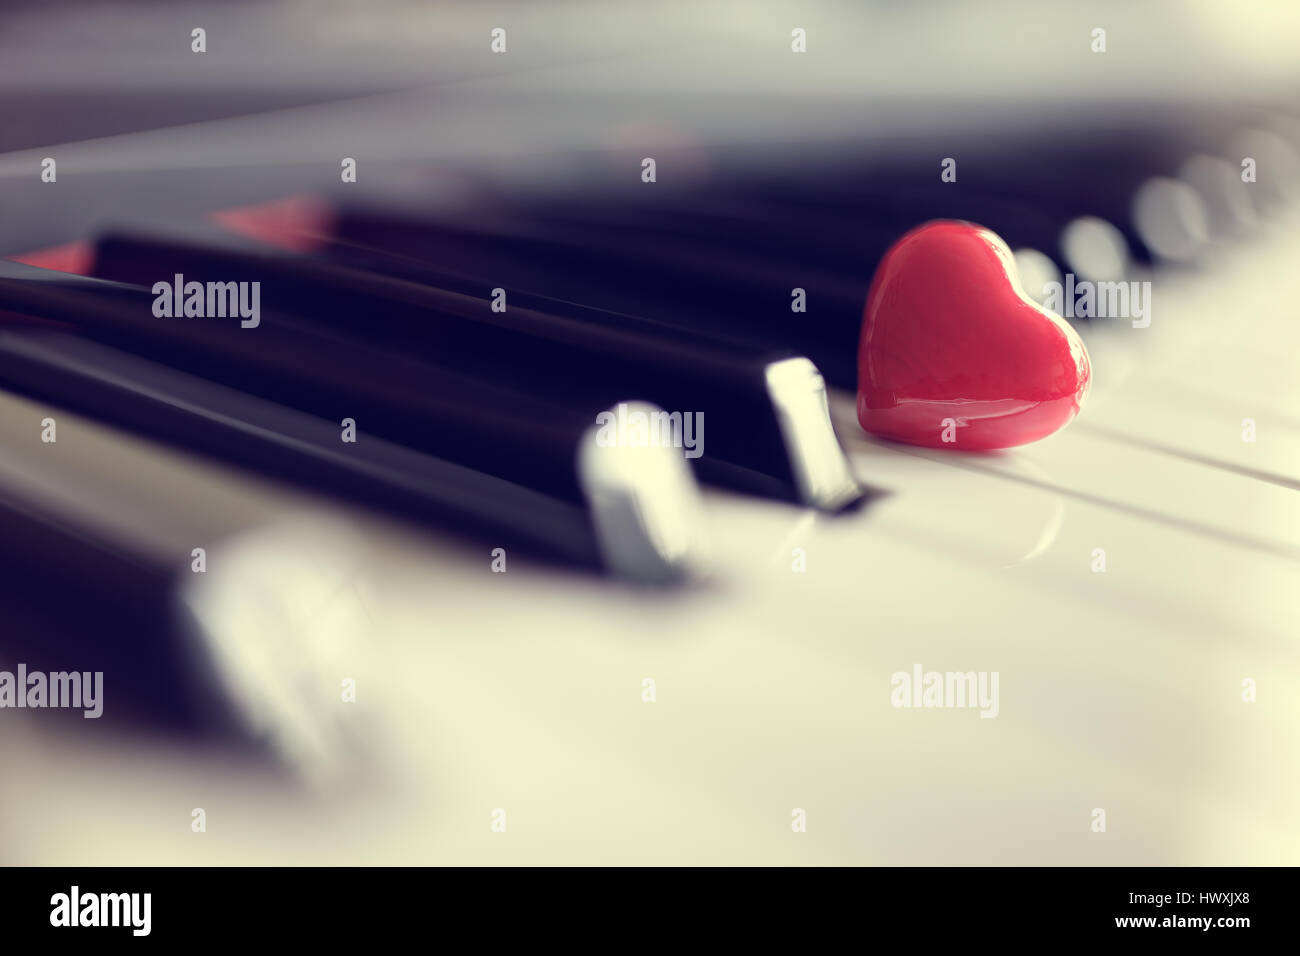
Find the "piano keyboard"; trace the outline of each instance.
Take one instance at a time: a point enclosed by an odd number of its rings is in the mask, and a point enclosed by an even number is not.
[[[665,106],[623,115],[624,60],[576,62],[548,45],[503,73],[467,64],[418,91],[350,57],[338,86],[211,99],[178,121],[139,122],[124,95],[79,140],[37,118],[0,158],[0,539],[5,559],[0,669],[104,671],[105,716],[0,711],[0,859],[7,863],[1288,864],[1300,846],[1294,594],[1300,593],[1300,446],[1297,309],[1283,282],[1300,252],[1300,124],[1270,95],[1234,102],[1104,89],[1081,119],[989,84],[963,112],[926,89],[910,114],[838,116],[836,74],[768,79],[826,93],[780,137],[754,119],[756,99],[685,95],[656,72]],[[1033,298],[1052,280],[1149,283],[1145,316],[1069,318],[1090,351],[1095,384],[1078,420],[1025,448],[975,454],[886,442],[861,430],[854,407],[862,310],[877,262],[907,229],[938,218],[977,221],[1008,241]],[[996,716],[896,707],[892,677],[915,669],[998,674]],[[685,448],[606,447],[599,422],[670,413]],[[184,281],[258,284],[257,308],[186,316]],[[221,835],[187,840],[192,807],[204,806]],[[356,182],[340,178],[340,156],[357,156]],[[45,155],[58,159],[56,183],[38,178]],[[498,808],[510,819],[506,840],[488,826]],[[256,49],[252,18],[233,18]]]

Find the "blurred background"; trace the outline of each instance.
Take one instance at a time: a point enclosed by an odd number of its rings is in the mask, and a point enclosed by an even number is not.
[[[1296,616],[1300,579],[1300,335],[1290,279],[1300,252],[1300,9],[1290,2],[1222,3],[352,3],[48,3],[0,12],[0,256],[88,239],[109,226],[177,228],[224,209],[303,195],[455,215],[491,195],[494,209],[615,210],[639,198],[641,158],[655,156],[663,193],[682,203],[744,183],[736,203],[757,212],[773,189],[814,190],[837,229],[861,207],[864,250],[934,216],[978,214],[1045,270],[1152,282],[1152,325],[1080,321],[1097,379],[1080,421],[1040,444],[980,456],[882,443],[857,428],[851,385],[820,357],[837,437],[868,500],[846,515],[705,484],[699,528],[708,570],[678,588],[646,588],[526,554],[494,573],[491,534],[453,534],[182,448],[92,414],[60,411],[58,446],[35,444],[50,398],[0,382],[0,503],[4,510],[0,668],[106,669],[103,719],[50,710],[0,710],[0,861],[7,864],[1294,865],[1300,848]],[[891,674],[924,669],[1000,674],[1000,715],[891,707]],[[941,158],[957,157],[962,199],[940,191]],[[710,233],[710,248],[743,254],[741,231]],[[1260,176],[1243,200],[1236,172],[1250,155]],[[357,158],[357,182],[340,183],[340,157]],[[190,573],[190,548],[203,545],[208,571]],[[864,292],[875,259],[865,253],[855,277]],[[41,182],[43,158],[57,158],[58,183]],[[191,51],[193,28],[206,30],[206,53]],[[806,53],[791,52],[794,29],[806,30]]]

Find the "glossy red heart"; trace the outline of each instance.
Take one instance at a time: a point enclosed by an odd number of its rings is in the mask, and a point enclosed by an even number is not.
[[[1068,423],[1079,412],[1091,380],[1090,361],[1080,337],[1063,319],[1033,303],[1021,289],[1013,255],[1000,237],[984,227],[960,221],[935,221],[913,229],[892,246],[879,265],[866,302],[859,351],[858,418],[864,430],[890,439],[939,448],[983,450],[1019,445],[1046,437]]]

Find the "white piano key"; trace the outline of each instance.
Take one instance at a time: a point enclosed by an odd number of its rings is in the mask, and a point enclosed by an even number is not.
[[[1189,531],[1157,531],[1128,512],[1065,499],[1063,521],[1046,545],[1007,568],[1008,543],[1033,538],[1029,513],[1048,518],[1059,495],[886,447],[853,452],[864,476],[893,491],[845,520],[803,522],[797,510],[734,496],[709,496],[728,543],[717,584],[666,601],[553,574],[492,575],[484,568],[430,558],[419,538],[375,533],[373,657],[359,664],[367,716],[388,722],[348,790],[303,804],[278,781],[240,763],[206,764],[185,754],[117,751],[112,763],[67,741],[35,751],[5,744],[36,770],[21,787],[0,780],[0,800],[15,818],[42,806],[47,834],[15,844],[17,861],[108,862],[127,847],[147,862],[586,862],[1219,864],[1239,861],[1286,862],[1300,843],[1292,807],[1300,794],[1295,727],[1300,705],[1284,688],[1300,676],[1300,649],[1267,612],[1285,613],[1297,572],[1291,563],[1247,550],[1231,553]],[[919,663],[928,670],[998,670],[1000,715],[982,720],[975,711],[897,709],[890,705],[890,675]],[[226,819],[223,841],[159,837],[157,818],[196,803],[195,792]],[[810,560],[804,574],[772,560],[771,549],[801,539]],[[113,834],[95,845],[56,838],[72,822]],[[1102,575],[1089,568],[1094,534],[1107,542],[1110,565]],[[1261,703],[1241,703],[1240,680],[1259,680]],[[1104,838],[1088,829],[1093,806],[1110,814]],[[808,811],[808,833],[791,834],[794,807]],[[491,812],[507,811],[507,833],[491,833]],[[656,680],[656,702],[641,702],[645,677]],[[70,799],[93,779],[99,800]],[[1001,517],[1015,530],[1005,541],[993,534]],[[340,835],[323,846],[322,827]]]
[[[1291,594],[1300,583],[1300,564],[1249,548],[1233,547],[1191,529],[1177,528],[1095,502],[1084,501],[1037,486],[1005,481],[1000,475],[965,472],[956,476],[950,463],[905,446],[864,441],[848,443],[858,476],[890,492],[876,500],[851,534],[878,535],[883,532],[968,562],[971,566],[1004,571],[1007,578],[1027,580],[1044,593],[1084,601],[1114,598],[1135,614],[1215,646],[1226,632],[1241,633],[1244,643],[1285,650],[1295,642],[1288,622],[1295,609]],[[1095,549],[1102,548],[1119,573],[1093,571]]]
[[[1188,462],[1148,448],[1068,426],[1062,432],[1030,445],[998,452],[965,454],[955,451],[916,448],[914,452],[955,469],[985,473],[1132,512],[1170,527],[1194,530],[1218,541],[1252,548],[1300,562],[1300,498],[1289,488],[1202,464]],[[832,415],[843,443],[850,445],[863,439],[857,424],[851,396],[837,394],[831,399]]]
[[[1089,408],[1087,418],[1074,424],[1075,430],[1101,438],[1112,437],[1123,442],[1180,457],[1189,462],[1237,471],[1242,474],[1300,491],[1300,422],[1275,413],[1268,405],[1218,397],[1164,383],[1133,379],[1118,394],[1106,396]]]

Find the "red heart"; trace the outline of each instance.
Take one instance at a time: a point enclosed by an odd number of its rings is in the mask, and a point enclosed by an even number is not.
[[[1079,411],[1090,385],[1091,371],[1087,352],[1079,336],[1064,320],[1031,301],[1021,289],[1013,255],[1000,237],[984,227],[960,221],[935,221],[916,228],[896,242],[881,261],[868,294],[859,349],[858,417],[863,429],[883,437],[929,447],[983,450],[1019,445],[1046,437],[1068,423]]]

